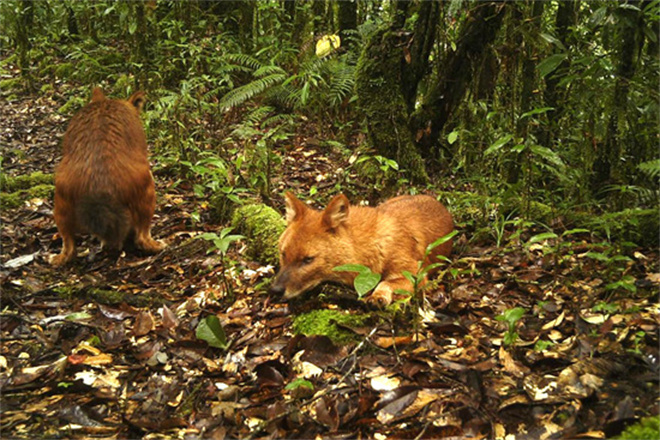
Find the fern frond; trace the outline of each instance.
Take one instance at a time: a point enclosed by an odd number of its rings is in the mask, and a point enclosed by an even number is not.
[[[262,127],[267,127],[280,124],[293,124],[297,118],[291,114],[277,114],[273,116],[266,119],[261,123]]]
[[[256,80],[235,89],[229,92],[220,100],[219,105],[225,111],[244,103],[253,97],[262,93],[266,90],[275,85],[282,82],[286,79],[286,74],[282,73],[276,73]]]
[[[264,66],[262,62],[255,58],[250,55],[246,54],[238,53],[240,54],[228,54],[224,57],[231,63],[234,63],[251,69],[252,70],[256,70]]]
[[[654,179],[660,177],[660,159],[655,159],[650,161],[644,162],[638,165],[637,168],[650,178]]]
[[[264,65],[254,71],[253,75],[256,77],[262,77],[267,75],[280,74],[286,74],[286,72],[281,67],[274,65]]]

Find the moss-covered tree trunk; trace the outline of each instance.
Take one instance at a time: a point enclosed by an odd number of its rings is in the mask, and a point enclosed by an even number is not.
[[[395,2],[394,7],[394,15],[391,23],[384,25],[369,38],[358,60],[356,78],[356,88],[359,104],[367,125],[369,145],[379,154],[396,161],[413,181],[422,183],[428,181],[425,164],[415,144],[414,135],[410,128],[409,119],[418,84],[428,66],[428,55],[434,38],[422,33],[435,34],[435,24],[426,17],[419,20],[424,25],[423,32],[416,28],[417,43],[413,37],[413,52],[409,50],[411,37],[402,31],[406,16],[410,9],[408,2]],[[437,23],[437,2],[423,2],[419,9],[436,11],[434,16]]]
[[[495,2],[473,2],[474,8],[469,12],[465,22],[461,29],[456,50],[448,52],[441,63],[443,67],[437,81],[430,85],[422,104],[415,112],[412,123],[416,127],[419,139],[417,143],[424,157],[431,157],[437,144],[441,133],[445,125],[460,103],[476,69],[480,65],[487,48],[494,40],[501,25],[506,4]]]

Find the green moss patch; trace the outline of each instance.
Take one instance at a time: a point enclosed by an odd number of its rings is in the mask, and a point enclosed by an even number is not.
[[[286,223],[280,214],[272,208],[262,204],[255,204],[241,206],[235,210],[232,220],[232,225],[236,231],[247,237],[248,249],[248,256],[256,261],[266,264],[274,265],[278,264],[278,241],[280,236],[286,227]]]
[[[47,174],[40,172],[35,172],[28,175],[21,175],[14,177],[8,176],[4,174],[0,175],[0,189],[4,192],[10,193],[15,191],[29,189],[35,186],[48,184],[49,186],[54,184],[54,174]]]
[[[632,440],[656,440],[660,438],[660,416],[655,416],[643,419],[636,423],[626,428],[617,439]]]
[[[362,315],[351,314],[343,311],[322,309],[313,311],[295,317],[293,321],[293,329],[295,333],[307,336],[318,335],[323,335],[328,337],[335,343],[339,345],[343,345],[359,341],[363,337],[347,329],[348,328],[364,326],[372,317],[370,314]]]
[[[14,209],[22,205],[22,203],[26,200],[37,198],[49,199],[53,197],[54,193],[54,185],[46,184],[40,184],[28,189],[16,191],[11,193],[0,193],[0,209]]]

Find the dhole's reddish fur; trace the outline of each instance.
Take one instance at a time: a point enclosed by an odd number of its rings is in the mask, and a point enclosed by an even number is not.
[[[150,253],[160,251],[165,246],[151,238],[150,225],[155,209],[155,187],[148,162],[146,137],[139,115],[145,100],[145,92],[136,92],[127,100],[107,100],[100,88],[94,88],[90,102],[73,117],[64,136],[62,160],[56,172],[54,214],[56,224],[63,241],[63,250],[51,260],[57,266],[65,264],[75,256],[75,234],[88,233],[99,237],[105,245],[120,250],[130,235],[138,248]]]
[[[345,264],[361,264],[382,275],[381,281],[367,300],[385,306],[392,301],[392,293],[398,289],[412,290],[412,284],[402,275],[402,271],[417,272],[418,262],[424,259],[427,246],[452,231],[454,227],[451,215],[443,205],[433,198],[425,195],[395,197],[376,207],[351,206],[344,194],[334,197],[323,212],[311,209],[290,193],[285,193],[287,228],[280,238],[280,270],[273,284],[272,291],[284,294],[284,298],[290,299],[325,281],[332,281],[348,284],[353,284],[356,273],[333,271],[335,267]],[[450,240],[435,248],[423,264],[437,262],[437,255],[449,256],[452,246]]]

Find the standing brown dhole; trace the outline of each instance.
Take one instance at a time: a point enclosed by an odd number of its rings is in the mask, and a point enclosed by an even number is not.
[[[146,137],[139,115],[145,100],[145,92],[135,92],[128,100],[107,100],[100,88],[94,88],[90,102],[75,115],[69,125],[63,140],[63,157],[56,171],[55,184],[54,218],[63,242],[62,252],[51,260],[53,265],[60,266],[70,261],[76,254],[75,233],[88,233],[99,237],[105,246],[120,250],[128,237],[132,237],[137,248],[152,254],[160,250],[165,246],[151,238],[150,225],[155,209],[155,187],[148,162]]]
[[[333,281],[351,285],[357,274],[353,272],[333,271],[335,267],[345,264],[358,264],[366,266],[382,276],[381,281],[367,300],[383,306],[391,303],[393,292],[399,289],[411,291],[413,286],[403,275],[402,271],[417,272],[418,262],[424,259],[427,246],[452,231],[454,227],[451,215],[444,206],[432,197],[423,195],[413,196],[402,196],[391,199],[376,207],[350,206],[348,199],[343,195],[336,195],[322,212],[310,208],[290,193],[285,193],[287,227],[279,240],[280,258],[280,269],[271,289],[275,294],[283,294],[285,299],[291,299],[325,281]],[[436,247],[424,262],[425,265],[437,261],[437,256],[450,254],[452,246],[451,240]]]

